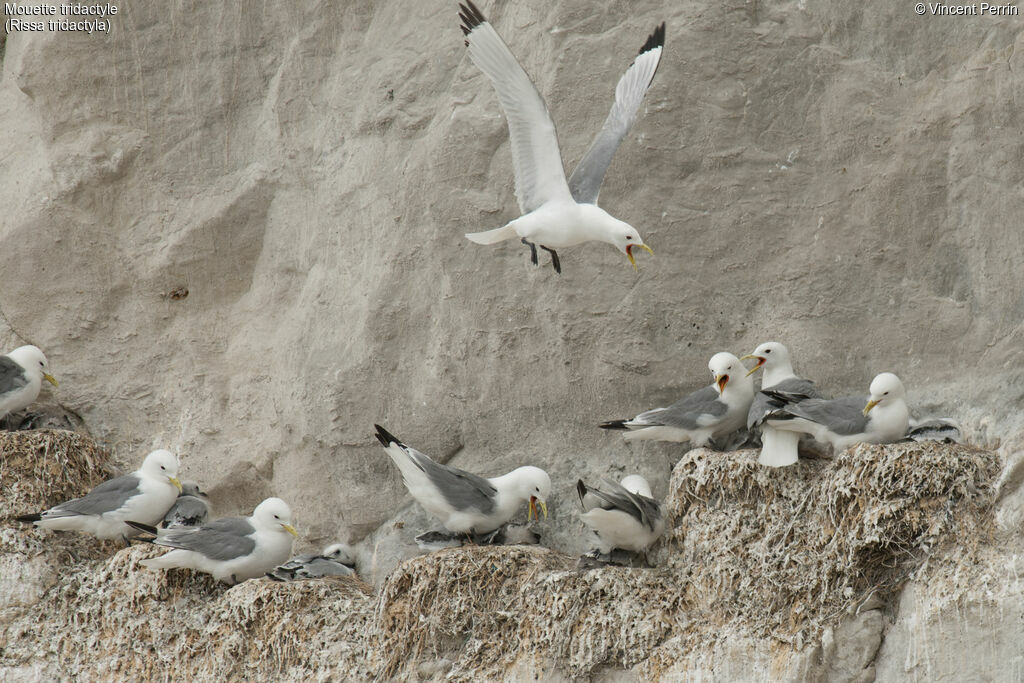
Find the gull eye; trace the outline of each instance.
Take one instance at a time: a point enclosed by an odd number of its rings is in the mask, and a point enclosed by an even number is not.
[[[633,239],[634,238],[630,235],[627,235],[626,238],[627,241],[629,241]]]
[[[771,349],[769,348],[770,349],[766,349],[765,352],[766,354],[770,354],[771,353]]]
[[[883,393],[883,396],[885,396],[889,394],[889,392],[887,391]]]
[[[274,517],[275,519],[280,520],[280,517],[279,516],[275,514]]]

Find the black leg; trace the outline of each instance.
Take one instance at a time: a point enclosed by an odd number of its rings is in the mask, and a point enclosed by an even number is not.
[[[541,245],[541,248],[547,251],[551,254],[552,260],[552,264],[557,274],[561,274],[561,270],[559,258],[556,251],[553,249],[548,248]]]
[[[531,251],[531,261],[534,265],[538,265],[538,257],[535,243],[528,241],[525,237],[521,239],[522,244],[529,246]]]

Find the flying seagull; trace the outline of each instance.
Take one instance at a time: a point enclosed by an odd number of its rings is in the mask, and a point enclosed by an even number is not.
[[[751,355],[743,356],[740,360],[755,359],[757,363],[748,374],[763,368],[762,389],[755,396],[747,417],[747,429],[760,428],[762,445],[758,460],[760,464],[771,467],[782,467],[797,464],[799,436],[797,432],[781,431],[764,422],[786,406],[811,398],[821,398],[820,392],[812,381],[797,376],[793,369],[788,349],[780,342],[767,342],[758,346]]]
[[[666,408],[656,408],[642,413],[631,419],[609,421],[601,424],[600,428],[629,430],[623,435],[625,440],[652,440],[676,442],[689,441],[693,447],[703,447],[714,437],[728,434],[744,426],[754,394],[754,387],[746,369],[734,354],[719,351],[710,360],[708,366],[715,380],[712,384],[688,395]]]
[[[3,418],[28,406],[35,401],[40,392],[42,380],[50,382],[56,388],[59,382],[47,371],[48,366],[46,357],[40,349],[30,344],[15,349],[5,356],[0,356],[0,418]]]
[[[199,527],[207,522],[210,511],[207,494],[201,491],[198,484],[190,481],[182,482],[182,491],[164,517],[162,523],[165,528],[192,527]]]
[[[336,576],[354,576],[356,563],[351,548],[346,544],[338,543],[327,546],[320,554],[307,554],[296,556],[265,574],[274,581],[291,581],[305,579],[312,579]]]
[[[272,497],[266,499],[257,506],[250,517],[223,518],[197,528],[160,529],[134,521],[128,522],[133,528],[156,537],[147,540],[157,545],[175,549],[157,558],[144,560],[140,563],[150,569],[189,568],[212,574],[216,580],[231,584],[262,576],[288,559],[297,533],[292,524],[292,511],[281,498]]]
[[[419,451],[405,445],[379,425],[375,425],[376,436],[402,474],[404,482],[412,497],[429,512],[439,519],[447,530],[453,533],[481,534],[494,531],[511,520],[522,503],[528,503],[528,519],[539,516],[538,507],[547,518],[546,500],[551,490],[550,478],[544,470],[531,466],[520,467],[505,475],[488,479],[454,467],[438,463]]]
[[[126,540],[137,533],[126,522],[130,520],[139,520],[151,524],[159,522],[173,504],[181,488],[177,475],[179,466],[177,457],[165,450],[156,450],[146,456],[139,470],[104,482],[82,497],[65,502],[39,513],[21,516],[15,519],[46,529],[85,532],[104,540],[121,537]]]
[[[561,272],[557,249],[592,240],[607,242],[622,251],[636,270],[632,248],[641,248],[653,253],[632,226],[613,217],[596,205],[604,176],[617,148],[637,117],[640,104],[654,77],[662,54],[665,36],[665,23],[655,29],[616,86],[615,101],[603,127],[567,182],[563,167],[555,129],[545,103],[530,78],[502,39],[473,2],[467,0],[460,7],[461,26],[470,58],[492,81],[507,119],[515,174],[516,194],[522,216],[500,228],[465,235],[477,244],[492,244],[517,237],[530,248],[532,263],[538,264],[536,246],[550,252],[555,272]]]
[[[813,398],[787,405],[779,411],[779,416],[770,418],[766,423],[778,429],[809,434],[821,443],[830,444],[836,453],[860,442],[882,444],[900,441],[907,432],[909,412],[905,400],[905,387],[894,373],[885,372],[876,376],[870,384],[870,397],[854,396],[831,400]]]
[[[631,475],[624,478],[620,485],[608,480],[603,480],[604,490],[588,486],[580,479],[577,483],[577,490],[584,512],[580,518],[598,536],[600,552],[607,554],[617,549],[644,553],[665,530],[665,522],[661,505],[651,497],[650,484],[641,475]]]

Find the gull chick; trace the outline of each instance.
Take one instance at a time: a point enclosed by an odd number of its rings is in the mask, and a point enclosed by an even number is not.
[[[30,344],[15,349],[5,356],[0,356],[0,418],[25,408],[34,402],[40,393],[42,380],[49,382],[56,388],[59,382],[48,372],[47,359],[40,349]]]
[[[754,359],[758,362],[747,374],[763,369],[762,388],[755,396],[748,413],[747,420],[748,429],[760,429],[762,445],[758,462],[768,467],[782,467],[797,464],[799,434],[791,431],[780,431],[765,422],[784,407],[811,398],[821,398],[820,392],[812,381],[797,376],[793,369],[788,349],[780,342],[767,342],[758,346],[753,352],[740,360]]]
[[[718,352],[710,360],[708,366],[714,379],[712,384],[688,395],[666,408],[656,408],[642,413],[631,419],[609,421],[601,424],[600,428],[626,430],[624,440],[652,440],[676,442],[690,442],[693,447],[703,447],[714,437],[728,434],[744,426],[754,394],[753,383],[741,361],[729,352]]]
[[[152,525],[159,522],[173,504],[181,488],[178,477],[178,458],[167,450],[156,450],[147,455],[138,471],[103,482],[81,498],[73,499],[38,513],[16,517],[18,521],[29,523],[41,528],[66,531],[81,531],[105,540],[119,538],[127,539],[137,534],[126,522],[137,519]]]
[[[162,524],[164,528],[189,527],[199,527],[206,523],[209,517],[210,511],[207,494],[202,491],[196,482],[186,481],[181,483],[182,489],[176,500],[163,518]]]
[[[769,419],[768,424],[777,429],[808,434],[820,442],[828,444],[837,452],[861,442],[878,444],[893,443],[903,438],[907,431],[909,422],[909,412],[905,400],[905,389],[899,378],[893,373],[885,372],[876,376],[871,383],[869,397],[855,396],[831,400],[819,399],[809,399],[786,406],[780,411],[780,417]]]
[[[520,467],[507,474],[491,478],[485,478],[454,467],[438,463],[419,451],[405,445],[379,425],[375,425],[376,436],[402,474],[404,482],[412,497],[429,512],[440,520],[446,529],[453,533],[481,534],[496,530],[514,517],[518,508],[525,502],[528,506],[528,518],[539,517],[538,507],[547,518],[546,498],[550,495],[551,485],[550,478],[544,470],[531,466]]]
[[[212,574],[217,581],[233,584],[262,575],[289,559],[297,532],[292,525],[292,513],[290,507],[281,498],[271,497],[260,503],[249,517],[223,518],[197,528],[160,529],[133,521],[129,523],[132,527],[156,537],[148,540],[157,545],[173,548],[171,552],[155,558],[144,560],[140,563],[150,569],[188,568]]]
[[[266,576],[276,581],[291,581],[305,579],[312,579],[336,576],[354,576],[356,563],[351,548],[346,544],[342,543],[330,544],[319,554],[306,554],[297,556],[272,570],[267,572]]]
[[[616,86],[615,101],[601,130],[568,180],[565,176],[555,128],[544,101],[528,75],[490,23],[470,0],[460,6],[461,26],[470,58],[491,79],[507,119],[515,174],[516,195],[522,216],[500,228],[465,235],[477,244],[492,244],[517,237],[530,248],[532,263],[538,264],[536,246],[550,252],[555,272],[562,272],[556,250],[592,240],[607,242],[624,253],[636,270],[633,248],[641,248],[653,253],[632,226],[611,216],[597,205],[600,186],[616,150],[636,119],[640,104],[655,75],[664,47],[665,23],[655,29]]]

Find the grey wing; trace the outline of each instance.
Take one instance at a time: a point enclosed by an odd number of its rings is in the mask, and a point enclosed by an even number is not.
[[[177,498],[173,506],[164,517],[165,526],[173,526],[196,527],[203,525],[207,520],[209,508],[206,502],[196,496],[184,495]]]
[[[354,570],[341,563],[322,557],[316,557],[307,563],[296,572],[297,576],[303,578],[318,578],[332,576],[350,576],[355,574]]]
[[[155,542],[160,545],[196,552],[214,561],[228,561],[251,554],[255,547],[255,540],[250,536],[255,530],[246,518],[224,518],[198,528],[187,528],[162,531]]]
[[[454,467],[438,463],[413,449],[407,449],[415,462],[425,473],[429,479],[438,489],[450,505],[459,510],[476,510],[488,515],[494,508],[497,490],[487,479]]]
[[[748,429],[761,424],[767,418],[776,416],[777,411],[787,405],[812,398],[820,398],[821,395],[813,381],[794,377],[785,380],[762,390],[756,394],[748,413],[747,425]]]
[[[45,513],[49,517],[55,517],[79,515],[99,515],[116,510],[122,507],[128,499],[140,492],[139,485],[139,477],[133,473],[109,480],[100,484],[83,497],[71,500],[56,506]]]
[[[569,187],[573,197],[579,203],[596,203],[605,174],[620,143],[636,120],[640,105],[654,77],[662,54],[665,36],[665,24],[661,23],[649,37],[641,49],[638,56],[620,79],[616,87],[615,101],[604,124],[589,149],[574,170],[569,180]]]
[[[666,426],[691,430],[706,426],[704,419],[720,417],[726,413],[728,406],[719,399],[719,395],[714,386],[708,386],[690,394],[668,407],[651,410],[639,415],[631,421],[639,425]]]
[[[617,483],[605,479],[601,481],[607,490],[589,488],[588,491],[603,501],[601,508],[608,510],[619,510],[632,516],[653,531],[657,521],[661,516],[661,506],[657,501],[642,495],[631,492]]]
[[[868,400],[866,396],[852,396],[833,400],[817,399],[808,399],[804,401],[786,406],[782,411],[785,414],[803,418],[824,426],[834,433],[843,436],[847,436],[866,432],[870,415],[864,415],[863,410]]]
[[[0,395],[16,390],[28,384],[28,378],[24,370],[20,365],[10,358],[6,356],[0,356]]]

